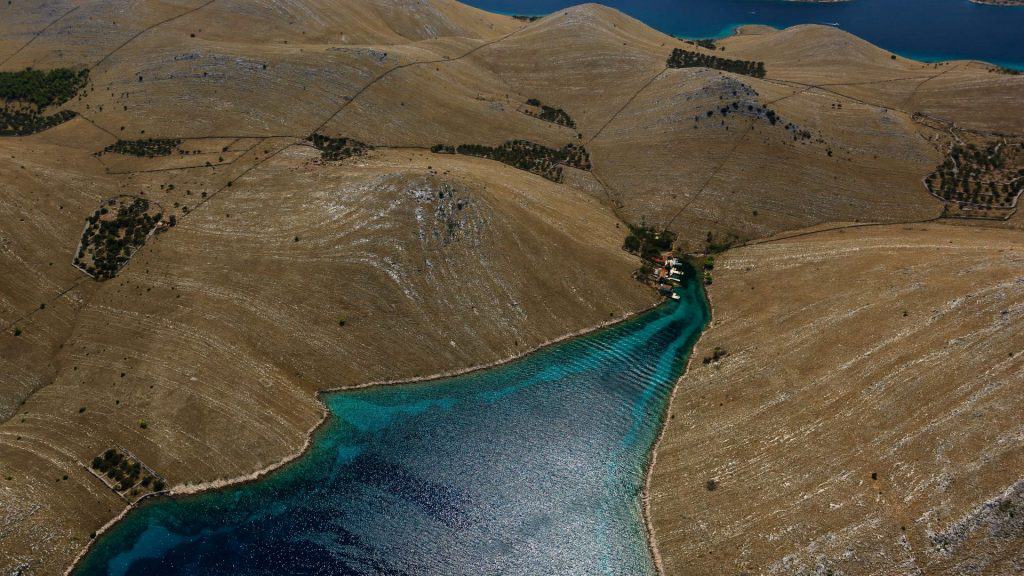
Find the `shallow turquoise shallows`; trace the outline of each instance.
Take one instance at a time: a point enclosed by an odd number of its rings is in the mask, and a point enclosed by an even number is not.
[[[426,383],[369,388],[325,396],[333,417],[318,433],[309,452],[295,462],[259,481],[186,498],[154,500],[134,511],[101,538],[79,566],[76,575],[452,575],[645,575],[653,573],[639,503],[644,473],[674,382],[684,369],[688,353],[709,318],[701,286],[692,281],[678,291],[682,297],[622,324],[539,351],[521,360],[465,376]]]

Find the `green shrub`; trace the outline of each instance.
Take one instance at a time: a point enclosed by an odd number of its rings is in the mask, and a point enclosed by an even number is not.
[[[676,239],[675,233],[666,229],[657,229],[642,223],[638,225],[629,224],[628,227],[630,232],[624,241],[623,248],[627,251],[638,255],[645,260],[651,260],[666,251],[670,250]]]
[[[129,140],[119,140],[103,149],[99,154],[112,153],[142,157],[153,157],[169,155],[175,151],[182,142],[182,139],[151,139]]]
[[[83,70],[76,72],[66,68],[60,68],[44,71],[27,68],[25,70],[13,72],[0,72],[0,99],[7,101],[16,101],[29,103],[40,109],[50,106],[63,104],[72,98],[88,81],[88,70]]]
[[[686,40],[687,43],[711,50],[716,50],[717,48],[716,44],[714,39],[698,39],[694,40]]]
[[[539,108],[539,112],[527,112],[531,115],[543,120],[571,128],[576,128],[576,123],[567,112],[561,109],[549,106],[542,103],[536,98],[530,98],[526,103],[532,107]]]
[[[522,170],[534,173],[555,182],[561,182],[563,178],[563,165],[589,171],[591,167],[588,151],[583,147],[570,143],[560,149],[555,149],[525,140],[510,140],[497,147],[474,144],[464,144],[456,147],[440,144],[431,147],[433,153],[454,153],[485,158],[498,161]]]
[[[321,158],[326,161],[336,161],[345,159],[354,156],[363,155],[368,150],[372,149],[372,146],[353,139],[344,137],[335,138],[315,133],[306,138],[311,141],[314,147],[321,151]]]
[[[666,65],[670,68],[705,67],[759,78],[763,78],[766,73],[763,62],[728,59],[696,52],[675,48],[668,59]]]
[[[128,261],[134,252],[145,243],[149,235],[156,227],[162,219],[162,213],[150,213],[151,203],[143,198],[131,198],[129,202],[121,198],[108,200],[107,205],[97,210],[86,220],[87,224],[81,238],[81,248],[73,261],[75,265],[84,269],[98,280],[103,280],[114,277]]]
[[[0,109],[0,136],[18,136],[27,135],[42,131],[67,121],[76,116],[74,111],[64,110],[49,115],[43,114],[42,109],[62,104],[71,99],[88,80],[88,71],[84,70],[77,72],[64,68],[42,71],[29,68],[21,71],[11,72],[0,72],[0,99],[3,105]]]

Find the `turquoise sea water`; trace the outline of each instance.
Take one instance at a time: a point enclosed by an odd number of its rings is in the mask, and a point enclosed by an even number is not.
[[[737,26],[745,24],[765,24],[779,28],[808,23],[835,23],[841,28],[884,48],[908,57],[926,61],[957,59],[976,59],[1011,68],[1024,69],[1024,7],[1008,7],[977,4],[966,0],[854,0],[832,3],[797,2],[778,0],[603,0],[599,3],[616,8],[665,33],[686,38],[709,38],[730,35]],[[487,10],[510,14],[543,15],[583,2],[575,0],[465,0],[468,4]]]
[[[708,320],[708,307],[697,281],[680,289],[681,302],[670,301],[635,319],[540,351],[516,362],[452,379],[335,393],[324,398],[333,416],[318,433],[307,455],[257,482],[184,498],[154,500],[138,508],[102,537],[78,567],[75,575],[470,575],[501,574],[528,575],[647,575],[653,573],[639,503],[645,468],[675,380],[681,375],[690,350]]]

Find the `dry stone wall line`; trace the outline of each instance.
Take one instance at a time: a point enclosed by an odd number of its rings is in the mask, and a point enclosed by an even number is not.
[[[481,44],[454,58],[443,58],[432,60],[410,62],[398,65],[383,72],[361,88],[341,105],[325,120],[309,133],[319,133],[350,104],[378,82],[396,71],[414,66],[445,63],[461,60],[484,48],[494,45],[511,37],[528,26],[524,25],[501,37]]]
[[[165,19],[143,29],[132,36],[109,52],[94,64],[92,68],[98,67],[108,60],[113,55],[144,34],[162,25],[167,23],[189,15],[214,3],[217,0],[209,0],[194,8],[188,10],[182,13]]]
[[[5,65],[23,50],[53,26],[78,9],[80,5],[72,8],[48,24],[37,32],[24,44],[2,61],[0,61],[0,67]]]

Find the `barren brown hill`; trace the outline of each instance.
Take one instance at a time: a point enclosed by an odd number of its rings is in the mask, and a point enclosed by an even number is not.
[[[1011,140],[1024,134],[1024,80],[979,63],[923,64],[899,58],[831,28],[755,29],[724,41],[716,56],[765,62],[763,78],[708,67],[666,68],[673,48],[713,55],[600,5],[580,5],[528,23],[443,0],[260,0],[148,0],[135,2],[55,2],[0,4],[0,72],[65,68],[88,71],[88,82],[75,97],[47,111],[76,117],[34,134],[0,137],[0,539],[0,571],[45,575],[62,571],[96,531],[129,505],[87,472],[88,459],[115,445],[133,453],[177,488],[252,474],[300,451],[322,412],[316,391],[467,369],[521,354],[553,339],[628,315],[655,303],[654,292],[631,278],[640,261],[620,249],[628,225],[642,221],[678,231],[683,249],[749,240],[804,226],[837,221],[910,221],[936,218],[945,202],[927,192],[922,181],[943,161],[958,134]],[[139,224],[137,250],[102,282],[85,274],[109,241],[91,232],[125,198],[159,218]],[[515,139],[505,162],[473,157]],[[1021,228],[1015,203],[998,214],[1005,228]]]
[[[614,11],[592,4],[556,12],[472,58],[483,61],[507,82],[575,117],[602,184],[592,187],[613,200],[624,219],[666,225],[679,233],[689,248],[701,248],[708,231],[724,242],[746,240],[789,229],[838,220],[906,221],[936,217],[943,205],[929,198],[919,181],[942,160],[945,149],[934,128],[914,120],[921,112],[961,127],[1017,134],[1024,132],[1024,77],[1004,74],[991,66],[960,62],[937,66],[899,58],[846,33],[828,26],[801,26],[779,31],[761,27],[721,41],[720,57],[765,62],[766,76],[759,78],[708,68],[665,69],[666,57],[674,47],[710,56],[711,52],[655,32]]]
[[[48,245],[22,246],[17,239],[43,236],[32,229],[40,214],[53,210],[41,189],[5,194],[5,205],[27,217],[4,230],[21,262],[5,259],[4,292],[7,327],[2,338],[5,422],[2,426],[4,535],[5,570],[26,564],[35,573],[58,573],[98,529],[127,504],[91,476],[82,465],[109,447],[124,446],[174,486],[241,476],[297,453],[323,414],[314,394],[317,390],[442,373],[514,356],[567,333],[613,320],[652,304],[655,296],[630,278],[634,258],[618,249],[623,234],[613,216],[587,196],[501,164],[411,151],[380,151],[341,166],[320,164],[313,148],[277,140],[260,143],[281,152],[219,193],[196,182],[182,201],[208,192],[207,201],[150,242],[117,277],[100,284],[67,273],[80,225],[77,217],[58,222]],[[84,186],[63,208],[89,210],[105,196]],[[33,274],[49,261],[61,272],[50,277]],[[10,329],[14,315],[35,308],[33,316],[15,321],[18,337]],[[75,286],[66,295],[52,298],[61,281]]]
[[[896,226],[840,229],[744,247],[715,260],[712,295],[714,321],[694,351],[690,369],[677,388],[651,477],[650,506],[655,540],[667,574],[1013,574],[1024,564],[1024,526],[1021,522],[1024,454],[1020,417],[1024,410],[1024,337],[1019,329],[1024,318],[1024,239],[1019,232],[938,225]]]

